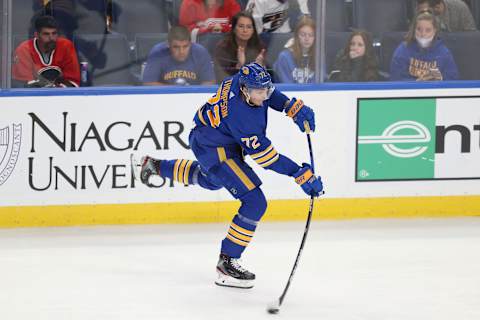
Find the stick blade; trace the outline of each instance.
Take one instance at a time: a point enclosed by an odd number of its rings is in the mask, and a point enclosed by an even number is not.
[[[140,163],[133,153],[131,153],[130,156],[130,161],[131,171],[133,175],[135,180],[140,181],[140,175],[141,165]]]
[[[275,314],[279,313],[280,309],[280,302],[277,298],[277,300],[271,303],[267,306],[267,312],[270,314]]]

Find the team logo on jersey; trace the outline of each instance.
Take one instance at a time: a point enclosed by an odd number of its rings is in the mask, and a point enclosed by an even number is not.
[[[20,152],[21,141],[22,133],[22,128],[21,124],[13,124],[11,125],[0,129],[0,185],[6,182],[13,171],[16,165]]]
[[[249,73],[249,69],[247,67],[243,67],[242,69],[242,73],[245,75],[248,75]]]

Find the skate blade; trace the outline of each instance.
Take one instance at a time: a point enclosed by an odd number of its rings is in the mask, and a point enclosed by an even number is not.
[[[140,181],[140,175],[141,165],[138,161],[134,154],[132,154],[134,153],[130,154],[130,161],[131,171],[133,175],[135,180]]]
[[[215,280],[215,284],[219,286],[228,287],[238,288],[243,289],[248,289],[253,288],[254,284],[254,280],[240,280],[224,274],[218,271],[217,270],[218,276],[217,280]]]

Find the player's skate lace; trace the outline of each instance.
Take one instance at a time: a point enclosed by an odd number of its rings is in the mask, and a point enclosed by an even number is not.
[[[231,261],[231,266],[235,268],[235,269],[241,273],[243,273],[247,271],[248,270],[240,265],[241,259],[236,259],[232,258]]]

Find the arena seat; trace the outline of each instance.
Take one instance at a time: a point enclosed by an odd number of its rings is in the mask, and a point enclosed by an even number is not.
[[[77,42],[74,40],[79,50],[89,50],[89,48],[81,48],[81,46],[86,44],[90,45],[94,44],[101,54],[104,54],[106,58],[105,63],[101,68],[95,68],[93,72],[89,74],[92,86],[129,85],[133,83],[132,74],[130,70],[132,65],[129,53],[128,43],[126,38],[124,35],[116,34],[97,34],[93,35],[82,35],[82,42]],[[91,70],[92,64],[91,63],[90,68]]]
[[[287,42],[294,37],[293,31],[290,33],[264,33],[260,35],[261,40],[263,41],[267,49],[266,60],[269,65],[273,65],[273,64],[277,59],[280,52],[284,50]]]
[[[326,35],[326,40],[325,61],[327,73],[331,71],[335,63],[335,59],[339,51],[343,49],[350,36],[351,32],[327,32]]]
[[[133,2],[130,0],[112,0],[114,5],[112,10],[113,22],[113,31],[126,35],[129,41],[134,41],[135,34],[142,33],[164,33],[168,32],[168,20],[166,7],[164,1],[152,0],[136,0]]]
[[[480,31],[473,31],[469,32],[443,33],[439,36],[444,40],[446,47],[451,51],[459,71],[460,79],[463,80],[480,80],[480,63],[478,55],[480,51]]]
[[[98,0],[94,2],[90,1],[88,5],[82,1],[75,0],[76,4],[76,13],[78,17],[78,27],[75,32],[77,34],[101,34],[105,32],[106,27],[106,23],[107,5],[105,0]],[[54,17],[55,15],[55,0],[53,1]]]
[[[197,43],[198,43],[205,47],[208,51],[212,58],[213,60],[215,49],[218,43],[225,38],[226,35],[222,33],[206,33],[199,35],[197,39]]]
[[[326,25],[325,27],[327,32],[339,32],[348,31],[349,25],[348,13],[346,4],[344,0],[327,0],[326,3],[326,22],[325,20]],[[315,0],[315,6],[317,3]]]
[[[32,4],[32,0],[16,0],[12,2],[12,34],[30,34],[28,33],[34,30],[31,28],[32,24],[32,19],[35,14],[33,5]]]
[[[352,0],[353,6],[353,27],[359,29],[363,29],[373,34],[374,38],[378,38],[383,32],[400,31],[404,31],[408,30],[408,12],[406,0]]]
[[[387,32],[382,35],[381,40],[381,50],[380,48],[381,55],[379,63],[380,70],[389,73],[390,71],[390,66],[393,55],[396,49],[404,39],[406,32]]]
[[[144,33],[135,35],[135,45],[136,61],[140,63],[146,61],[151,50],[156,44],[166,41],[168,37],[168,33]]]

